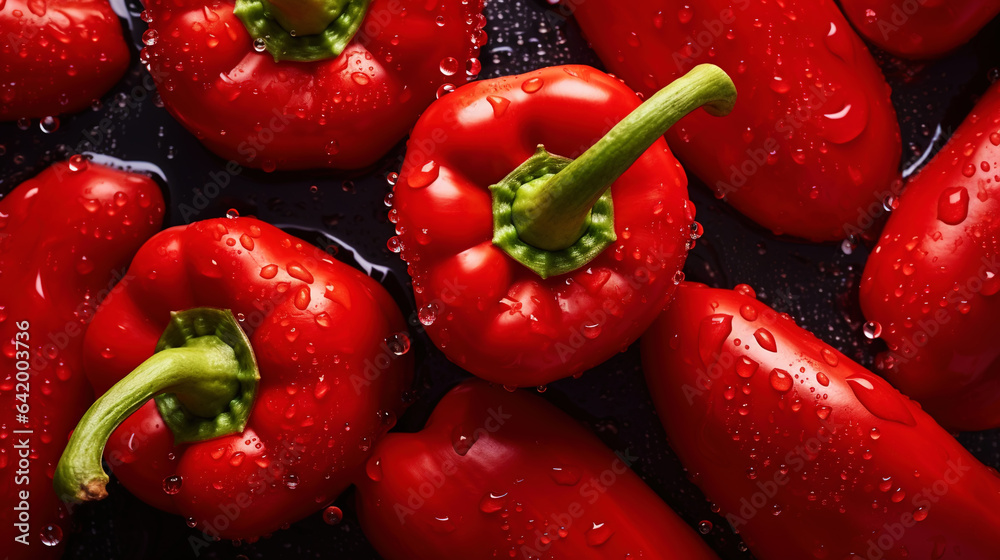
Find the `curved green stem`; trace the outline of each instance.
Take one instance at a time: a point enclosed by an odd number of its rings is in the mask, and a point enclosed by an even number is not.
[[[54,484],[57,493],[63,500],[98,500],[106,496],[105,488],[109,479],[101,464],[104,448],[113,431],[127,418],[152,398],[161,395],[157,403],[165,422],[174,433],[176,442],[199,441],[239,432],[244,429],[255,394],[259,375],[249,341],[230,312],[201,308],[173,314],[172,321],[160,341],[155,354],[97,399],[78,424],[56,468]]]
[[[336,57],[340,55],[361,27],[372,0],[236,0],[234,14],[238,16],[251,36],[277,60],[312,61]]]
[[[699,65],[649,98],[582,155],[548,180],[521,185],[513,204],[513,222],[520,238],[526,243],[543,250],[556,251],[570,247],[582,237],[590,225],[588,218],[595,203],[609,188],[652,144],[685,115],[702,106],[712,115],[723,116],[732,111],[736,98],[736,89],[728,75],[715,65]]]

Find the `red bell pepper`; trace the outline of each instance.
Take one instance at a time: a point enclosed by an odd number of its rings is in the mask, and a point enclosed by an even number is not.
[[[643,94],[650,95],[700,62],[716,64],[731,75],[742,98],[730,118],[719,121],[695,112],[667,133],[667,141],[687,168],[741,213],[773,232],[816,241],[836,240],[860,234],[870,219],[866,210],[892,192],[902,151],[899,127],[889,97],[889,89],[874,60],[832,0],[785,0],[772,2],[744,0],[633,0],[626,3],[610,0],[564,1],[574,12],[588,40],[609,69]]]
[[[642,359],[648,385],[672,446],[692,477],[760,560],[784,560],[790,558],[863,559],[990,559],[996,557],[996,530],[1000,525],[1000,476],[980,463],[926,413],[890,385],[757,300],[749,286],[740,286],[733,292],[684,283],[679,289],[674,302],[642,339]]]
[[[415,434],[389,434],[376,448],[367,466],[367,477],[359,481],[358,508],[363,528],[380,554],[388,560],[460,558],[632,559],[717,559],[700,538],[631,471],[629,451],[614,453],[574,420],[528,391],[509,392],[476,379],[457,386],[441,400],[423,431]]]
[[[214,153],[244,165],[268,170],[328,167],[353,170],[371,165],[402,139],[429,102],[479,73],[478,49],[486,40],[481,0],[223,0],[149,0],[145,18],[150,21],[141,58],[148,63],[167,109]]]
[[[590,67],[566,66],[470,84],[432,105],[414,128],[389,214],[400,235],[388,242],[408,263],[421,319],[433,341],[450,359],[480,377],[507,385],[537,386],[577,373],[603,362],[638,338],[672,294],[689,248],[700,233],[693,204],[687,198],[686,177],[660,136],[679,117],[702,105],[718,116],[730,110],[736,94],[728,75],[705,64],[641,105],[635,94],[616,79]],[[548,153],[579,157],[574,161]]]
[[[68,513],[52,489],[52,474],[70,431],[92,401],[91,390],[82,370],[83,337],[96,307],[118,280],[129,282],[123,268],[142,243],[159,229],[165,207],[158,186],[149,178],[96,165],[77,155],[67,162],[57,163],[15,189],[0,200],[0,436],[0,494],[4,506],[0,514],[0,536],[7,559],[58,558],[70,527]]]
[[[165,230],[142,247],[128,272],[135,280],[113,292],[97,312],[86,339],[86,370],[100,398],[78,427],[57,470],[56,487],[73,499],[100,499],[108,478],[101,469],[101,449],[119,481],[147,504],[181,514],[210,537],[251,538],[270,533],[323,507],[345,489],[368,455],[371,447],[394,423],[412,376],[412,359],[403,316],[387,292],[373,280],[314,247],[254,218],[221,218]],[[199,327],[204,307],[230,309],[248,335],[252,351],[237,340],[240,329],[233,326],[216,337],[200,335],[213,329]],[[249,371],[247,354],[256,355],[260,378],[255,391]],[[209,358],[224,345],[235,349],[223,362]],[[204,354],[196,350],[178,351],[179,346],[206,346]],[[163,328],[180,321],[180,326],[168,330],[158,345]],[[173,310],[187,312],[170,323]],[[192,335],[191,342],[178,337],[177,333]]]
[[[0,6],[0,73],[0,120],[51,117],[59,114],[79,111],[89,106],[106,92],[122,77],[130,62],[130,52],[122,36],[121,23],[106,0],[5,0]]]
[[[909,184],[866,265],[860,288],[861,309],[870,321],[869,333],[881,336],[890,348],[878,359],[879,370],[904,393],[920,402],[926,410],[946,427],[960,431],[1000,427],[1000,349],[996,319],[1000,311],[1000,194],[996,193],[1000,175],[1000,84],[991,88],[937,156]]]
[[[846,15],[863,36],[879,47],[901,57],[913,59],[926,59],[940,57],[965,44],[1000,12],[1000,3],[995,0],[841,0],[841,5]]]

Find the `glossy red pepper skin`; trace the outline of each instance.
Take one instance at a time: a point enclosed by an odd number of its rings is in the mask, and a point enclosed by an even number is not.
[[[24,118],[38,118],[79,111],[90,106],[113,86],[123,75],[130,62],[129,50],[122,36],[121,23],[106,0],[49,0],[42,2],[26,0],[8,0],[0,6],[0,53],[0,72],[4,76],[0,88],[0,120],[14,120]]]
[[[996,557],[996,529],[1000,524],[1000,477],[980,463],[916,404],[882,380],[752,297],[752,289],[743,285],[735,291],[712,289],[696,284],[682,284],[672,305],[642,339],[642,358],[647,381],[673,448],[706,496],[718,506],[758,559],[765,560],[793,558],[923,558],[984,560]]]
[[[125,268],[138,247],[159,229],[165,208],[158,186],[146,176],[114,170],[77,157],[70,162],[56,163],[0,199],[0,409],[4,413],[0,453],[0,493],[5,507],[0,515],[0,536],[9,559],[56,558],[63,552],[62,542],[72,529],[68,513],[52,487],[52,473],[72,430],[93,399],[82,365],[83,336],[97,305],[119,278],[126,282]],[[28,505],[27,543],[14,540],[22,534],[16,509],[23,499]],[[30,373],[27,382],[17,378],[18,362],[27,361]],[[15,413],[24,404],[28,423],[16,422]],[[22,452],[30,454],[27,470],[20,464]],[[31,434],[17,434],[13,430],[32,430]],[[26,490],[27,500],[19,495]]]
[[[493,221],[489,188],[530,157],[541,143],[550,153],[570,157],[579,155],[641,103],[634,92],[609,75],[586,66],[564,66],[470,84],[433,104],[416,125],[394,194],[390,218],[397,223],[398,238],[390,241],[408,262],[421,319],[434,343],[453,361],[481,378],[508,385],[539,386],[598,365],[636,340],[672,294],[691,239],[696,209],[687,197],[687,175],[660,139],[611,187],[617,240],[588,265],[570,273],[543,279],[492,243]]]
[[[147,5],[158,40],[145,49],[166,108],[214,153],[244,165],[267,170],[317,168],[357,169],[372,165],[401,140],[444,84],[460,85],[468,80],[467,61],[476,58],[485,39],[482,0],[446,0],[429,4],[422,0],[373,0],[358,34],[338,57],[314,62],[275,61],[269,52],[255,52],[253,40],[240,20],[233,13],[233,0],[213,3],[202,0],[151,0]],[[445,59],[454,59],[452,75],[441,72]]]
[[[527,391],[509,392],[479,380],[469,380],[455,388],[441,400],[422,432],[414,434],[391,433],[377,446],[367,466],[368,476],[359,482],[358,508],[362,526],[379,552],[386,560],[460,558],[542,558],[553,559],[660,558],[717,559],[700,538],[628,468],[628,452],[615,454],[570,417]]]
[[[740,96],[733,113],[724,119],[711,119],[702,112],[691,113],[667,133],[666,139],[686,168],[747,217],[773,232],[816,241],[838,240],[860,232],[865,209],[886,197],[898,175],[901,147],[899,128],[889,97],[889,88],[870,54],[831,0],[787,0],[783,2],[711,0],[695,3],[678,0],[635,0],[624,4],[610,0],[591,0],[569,4],[589,41],[610,71],[647,96],[699,63],[717,64],[732,77]]]
[[[841,5],[845,14],[862,35],[877,46],[898,56],[911,59],[927,59],[940,57],[965,44],[1000,12],[1000,4],[994,0],[911,0],[904,2],[893,0],[841,0]]]
[[[262,376],[249,422],[243,433],[198,443],[177,446],[151,400],[116,430],[105,448],[105,459],[124,486],[147,503],[196,521],[207,535],[228,538],[251,538],[270,533],[323,507],[348,486],[352,471],[362,466],[374,441],[390,428],[403,406],[402,394],[412,378],[412,354],[395,352],[409,349],[408,340],[394,351],[392,339],[407,330],[401,312],[384,289],[373,280],[314,247],[254,218],[221,218],[165,230],[142,247],[128,272],[135,279],[112,293],[98,311],[86,339],[85,367],[97,394],[102,393],[151,355],[172,311],[209,306],[231,309],[249,334]],[[180,489],[170,495],[164,490],[165,478],[180,476]]]
[[[941,152],[908,184],[866,265],[859,292],[864,316],[878,324],[889,350],[880,355],[879,366],[882,373],[904,393],[919,401],[944,426],[960,431],[1000,427],[1000,349],[996,319],[1000,309],[1000,196],[996,192],[1000,159],[1000,87],[994,86],[987,92]]]

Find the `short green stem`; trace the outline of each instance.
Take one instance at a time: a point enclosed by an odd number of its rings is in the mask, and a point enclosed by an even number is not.
[[[345,7],[349,4],[349,0],[263,0],[264,7],[282,27],[294,36],[314,35],[321,33],[343,13]]]
[[[521,185],[513,202],[513,223],[521,240],[530,245],[546,251],[560,251],[573,246],[589,228],[591,210],[604,193],[642,154],[672,126],[691,111],[703,106],[712,115],[723,116],[731,112],[736,100],[736,89],[728,75],[717,66],[707,64],[698,66],[659,91],[621,121],[582,155],[560,171],[550,177]]]
[[[276,60],[313,61],[338,57],[348,45],[362,25],[372,0],[235,0],[234,13],[243,23],[254,42],[255,49],[262,51],[266,49]]]
[[[56,468],[54,483],[57,495],[65,501],[99,500],[106,496],[105,488],[109,479],[101,464],[104,448],[113,431],[127,418],[152,398],[162,396],[157,403],[165,422],[174,433],[176,441],[199,441],[243,431],[254,397],[259,376],[249,341],[230,312],[202,308],[174,314],[171,324],[165,332],[155,354],[97,399],[78,424]]]

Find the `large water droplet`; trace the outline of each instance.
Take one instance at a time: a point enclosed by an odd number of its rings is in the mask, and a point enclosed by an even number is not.
[[[764,328],[759,328],[754,334],[754,336],[761,348],[771,352],[776,352],[776,342],[771,332]]]
[[[322,515],[324,522],[329,525],[338,525],[343,519],[343,512],[338,506],[330,506],[325,508]]]
[[[407,179],[407,184],[412,188],[424,188],[434,182],[438,178],[440,171],[439,165],[431,159],[418,169],[411,173]]]
[[[941,195],[938,202],[938,219],[942,222],[949,225],[958,225],[965,221],[968,215],[970,198],[966,187],[950,187],[944,190]]]
[[[386,341],[387,346],[392,353],[397,356],[401,356],[406,354],[410,350],[411,342],[407,334],[402,332],[400,333],[396,333],[387,338]]]
[[[614,532],[606,523],[593,523],[592,528],[585,532],[585,540],[588,546],[596,547],[604,544],[613,536]]]
[[[505,113],[510,104],[508,99],[498,96],[487,96],[487,100],[493,108],[494,117],[499,118]]]
[[[864,373],[858,373],[846,379],[857,398],[866,409],[875,416],[882,419],[907,425],[914,426],[916,422],[902,396],[889,386],[874,376]]]
[[[169,495],[175,495],[179,493],[183,483],[182,477],[177,475],[170,475],[172,476],[165,477],[162,482],[162,487],[164,492]]]
[[[62,541],[63,535],[63,531],[59,525],[50,524],[46,526],[41,530],[39,535],[41,543],[46,546],[51,547],[57,546]]]
[[[707,367],[715,363],[721,354],[722,347],[732,331],[732,316],[725,314],[717,314],[704,318],[701,322],[698,335],[698,350],[703,364]]]
[[[777,391],[782,392],[787,392],[791,390],[793,386],[793,378],[788,372],[777,368],[774,368],[770,374],[769,378],[771,386]]]

